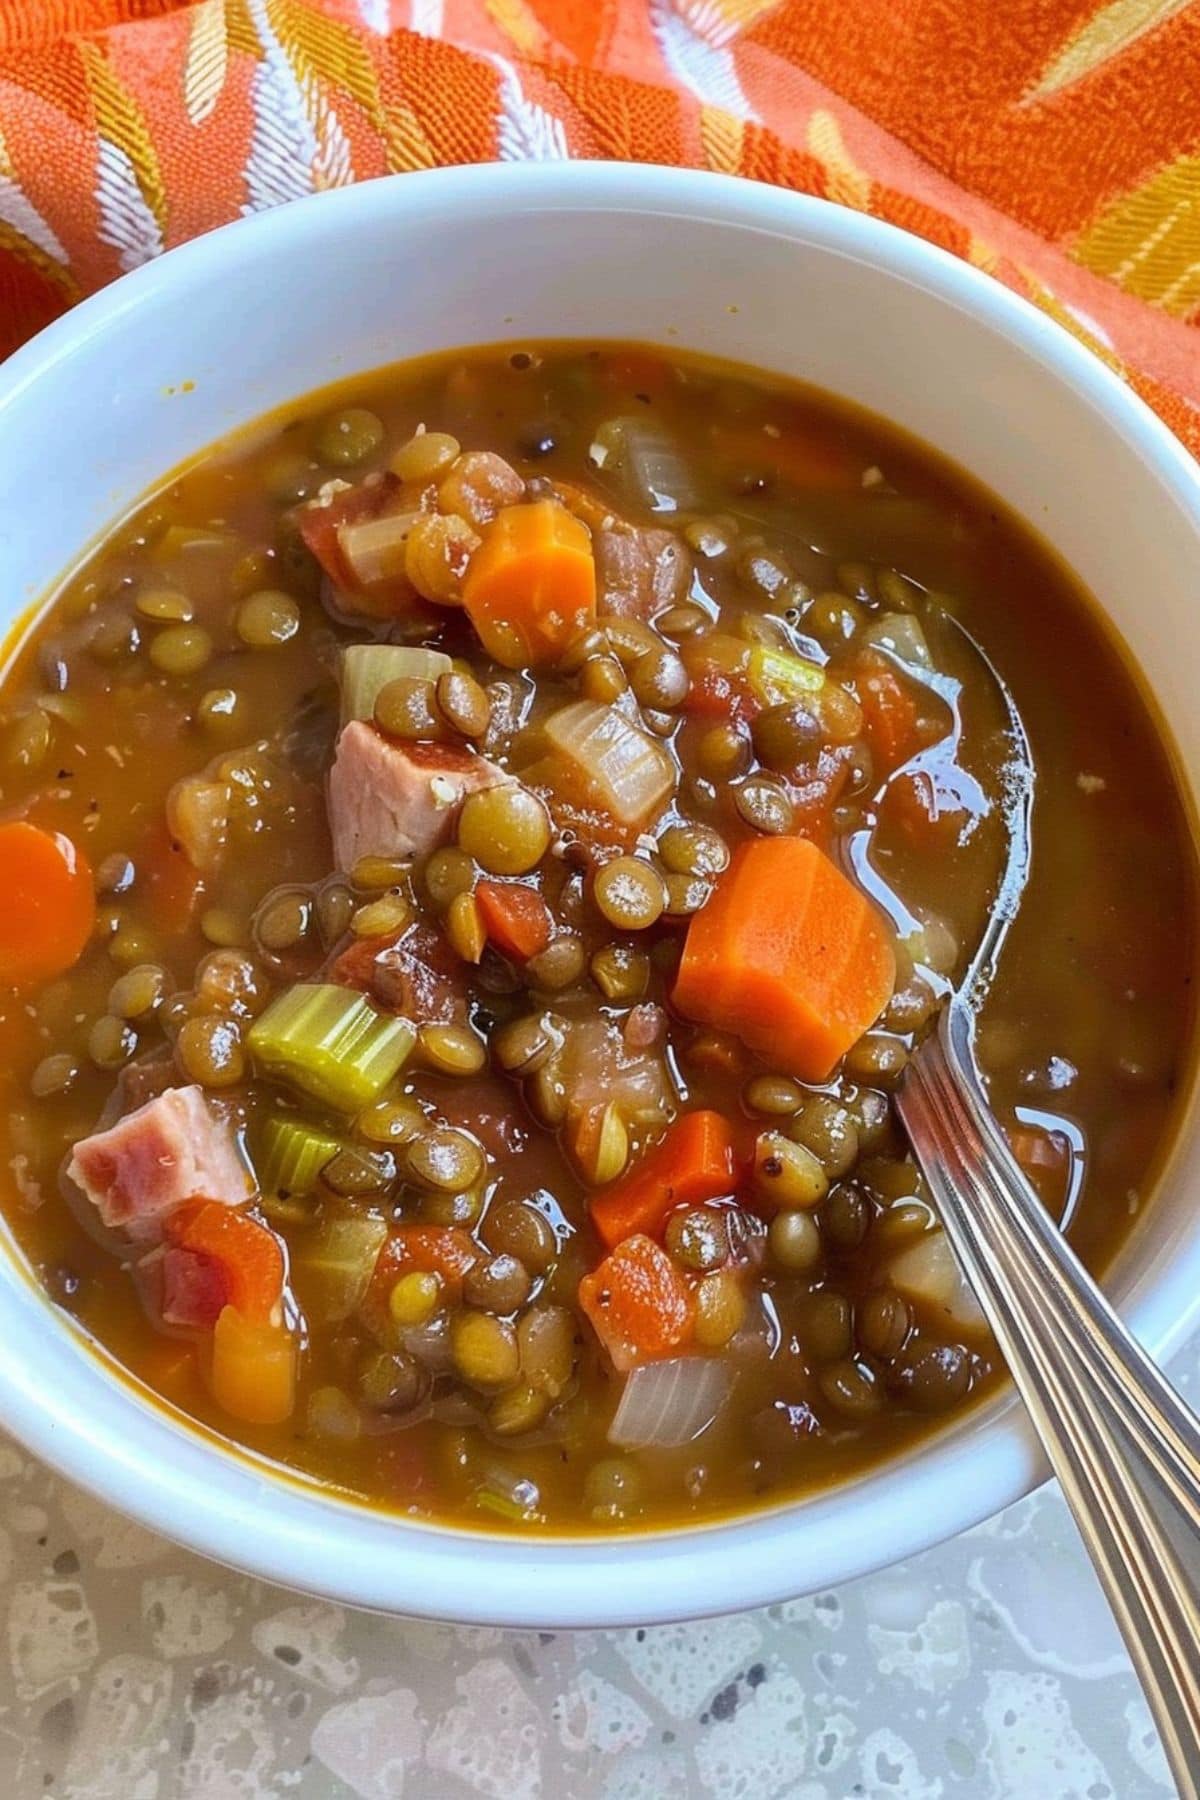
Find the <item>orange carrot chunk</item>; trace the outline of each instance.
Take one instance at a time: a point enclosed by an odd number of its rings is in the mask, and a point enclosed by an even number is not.
[[[591,1197],[589,1207],[595,1228],[608,1249],[635,1234],[658,1235],[669,1213],[679,1204],[698,1205],[731,1193],[737,1181],[733,1133],[726,1119],[715,1111],[704,1109],[684,1114],[626,1175]]]
[[[63,974],[76,963],[93,930],[96,912],[92,874],[87,860],[69,838],[20,820],[0,825],[0,985],[32,986]]]
[[[278,1324],[285,1276],[282,1249],[273,1232],[244,1213],[214,1200],[189,1201],[168,1216],[164,1229],[167,1242],[215,1260],[225,1277],[228,1301],[248,1324]]]
[[[636,1235],[626,1239],[594,1271],[579,1282],[579,1302],[616,1368],[625,1370],[639,1362],[672,1355],[691,1338],[694,1315],[692,1292],[665,1250],[647,1236]]]
[[[508,667],[552,664],[569,643],[594,623],[596,612],[595,566],[588,528],[556,501],[547,499],[503,508],[484,532],[483,540],[473,554],[462,583],[463,605],[487,653]]]
[[[825,1081],[843,1055],[879,1015],[892,993],[895,973],[894,956],[884,922],[871,904],[816,845],[798,837],[757,838],[739,848],[709,901],[691,920],[673,998],[678,1009],[689,1019],[735,1034],[773,1064],[808,1081]]]
[[[475,888],[476,906],[487,937],[505,955],[522,962],[538,954],[549,945],[553,932],[553,922],[545,902],[535,890],[518,884],[505,884],[483,880]]]
[[[297,1348],[295,1337],[281,1325],[247,1320],[234,1306],[228,1305],[221,1312],[214,1328],[209,1379],[214,1399],[227,1413],[249,1424],[268,1425],[281,1423],[291,1415],[295,1399]]]

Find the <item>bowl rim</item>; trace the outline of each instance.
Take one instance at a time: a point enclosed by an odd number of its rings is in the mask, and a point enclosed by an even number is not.
[[[809,1497],[700,1525],[599,1537],[505,1536],[379,1512],[237,1452],[160,1404],[153,1405],[78,1328],[57,1320],[54,1328],[74,1336],[105,1382],[126,1390],[111,1419],[83,1417],[68,1388],[48,1390],[0,1332],[0,1423],[59,1472],[151,1529],[246,1573],[356,1606],[429,1618],[523,1627],[616,1626],[708,1616],[815,1591],[889,1565],[972,1526],[1028,1493],[1047,1473],[1032,1427],[1011,1390],[894,1460]],[[1032,304],[953,255],[874,218],[813,197],[720,174],[629,163],[564,162],[474,165],[380,178],[254,214],[173,249],[88,298],[20,349],[0,369],[0,427],[12,400],[160,293],[218,280],[253,234],[262,245],[298,243],[334,207],[351,221],[397,220],[432,191],[443,208],[505,207],[514,212],[624,210],[752,229],[873,265],[977,318],[1077,392],[1145,465],[1200,534],[1200,468],[1161,420],[1090,351]],[[1125,1314],[1151,1356],[1164,1360],[1200,1320],[1200,1236],[1132,1298]],[[9,1245],[0,1274],[0,1313],[26,1287],[50,1319],[52,1311]]]

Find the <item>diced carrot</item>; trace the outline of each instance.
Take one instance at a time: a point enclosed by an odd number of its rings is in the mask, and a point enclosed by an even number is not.
[[[889,772],[904,763],[922,747],[922,739],[918,731],[918,708],[905,682],[878,652],[866,651],[859,660],[857,672],[858,698],[863,711],[865,734],[881,774]]]
[[[713,1110],[703,1109],[685,1113],[649,1151],[622,1177],[590,1198],[589,1211],[598,1233],[608,1249],[635,1234],[657,1235],[673,1208],[681,1204],[697,1205],[732,1193],[737,1178],[733,1131],[724,1117]]]
[[[797,837],[759,838],[740,847],[709,901],[691,920],[674,992],[674,1002],[685,1016],[721,1030],[733,1031],[752,1049],[807,1081],[825,1081],[841,1057],[878,1016],[893,991],[895,960],[883,920],[865,897],[815,844]]]
[[[0,985],[27,987],[62,975],[76,963],[93,930],[96,912],[92,872],[86,859],[67,836],[18,820],[0,826]]]
[[[156,929],[168,937],[185,932],[191,922],[203,891],[203,880],[181,844],[174,839],[165,821],[160,821],[152,828],[141,856],[135,857],[135,865],[145,886],[149,914]]]
[[[164,1232],[168,1242],[214,1260],[225,1274],[228,1302],[248,1324],[272,1324],[279,1323],[284,1279],[284,1261],[281,1246],[273,1232],[241,1211],[215,1201],[201,1200],[187,1202],[166,1218]]]
[[[473,554],[462,583],[463,605],[486,651],[508,667],[553,663],[569,643],[594,623],[596,612],[595,566],[588,529],[558,502],[546,499],[504,508],[485,530],[482,542]]]
[[[1019,1123],[1008,1131],[1008,1140],[1012,1155],[1043,1201],[1054,1213],[1060,1212],[1065,1199],[1070,1171],[1070,1152],[1066,1139],[1059,1133]]]
[[[245,1423],[267,1425],[282,1423],[289,1417],[294,1407],[297,1354],[296,1338],[281,1325],[249,1321],[234,1306],[226,1306],[218,1317],[213,1333],[210,1384],[214,1399],[227,1412]]]
[[[711,442],[712,457],[725,469],[735,466],[740,472],[763,473],[801,490],[842,491],[861,488],[862,467],[861,459],[829,435],[827,428],[808,432],[796,425],[783,425],[775,436],[768,433],[763,426],[748,427],[713,426]]]
[[[691,1290],[665,1250],[647,1236],[636,1235],[622,1241],[594,1272],[580,1280],[578,1295],[581,1306],[617,1369],[626,1369],[639,1362],[667,1356],[679,1350],[691,1337],[694,1317],[694,1302]]]
[[[516,883],[506,884],[484,880],[479,882],[474,890],[476,903],[487,937],[505,955],[522,962],[538,954],[548,946],[553,934],[553,921],[546,903],[535,890]]]
[[[604,359],[604,375],[614,387],[636,394],[657,395],[665,388],[669,379],[669,368],[664,358],[649,350],[631,348],[610,353]]]

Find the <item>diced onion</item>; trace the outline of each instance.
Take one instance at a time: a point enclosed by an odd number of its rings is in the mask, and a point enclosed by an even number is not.
[[[594,797],[620,826],[639,829],[658,814],[674,789],[676,772],[672,760],[659,743],[616,708],[580,700],[557,711],[545,722],[545,736],[554,754],[546,760],[554,765],[554,786],[566,797],[584,804]]]
[[[712,1424],[728,1398],[735,1377],[726,1360],[691,1356],[643,1364],[630,1373],[608,1434],[610,1443],[625,1448],[676,1447],[691,1441]]]
[[[380,690],[395,678],[407,677],[434,683],[452,668],[451,659],[443,653],[419,647],[394,645],[371,644],[350,646],[343,652],[341,673],[342,687],[341,722],[343,726],[354,720],[370,721],[373,717],[375,701]]]
[[[653,513],[692,510],[701,504],[693,473],[676,438],[644,419],[632,415],[608,420],[598,428],[588,454],[596,468],[618,468],[632,497]]]
[[[892,612],[880,615],[866,624],[860,635],[860,642],[888,652],[905,666],[919,673],[931,672],[935,666],[922,624],[914,614]]]
[[[337,530],[339,548],[357,581],[365,587],[403,577],[405,570],[406,542],[413,524],[421,515],[419,511],[406,511],[377,518],[342,524]]]
[[[945,1233],[939,1228],[928,1232],[901,1250],[890,1265],[888,1272],[891,1283],[903,1296],[942,1314],[959,1329],[978,1332],[986,1329],[986,1321],[975,1295],[963,1275]]]
[[[170,791],[166,805],[167,822],[172,840],[180,845],[188,860],[199,873],[209,875],[215,873],[221,861],[228,833],[232,793],[229,783],[200,774],[183,776]]]

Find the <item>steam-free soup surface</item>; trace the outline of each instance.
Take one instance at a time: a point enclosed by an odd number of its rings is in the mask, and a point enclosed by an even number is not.
[[[963,476],[873,418],[746,372],[629,346],[526,346],[401,366],[306,400],[174,476],[80,566],[24,639],[0,691],[0,1111],[4,1212],[52,1297],[156,1395],[250,1449],[389,1509],[507,1529],[610,1529],[733,1513],[823,1485],[907,1448],[998,1377],[998,1353],[950,1257],[892,1111],[896,1081],[978,939],[998,879],[1011,751],[999,681],[1012,693],[1036,758],[1032,876],[979,1035],[992,1097],[1019,1162],[1094,1270],[1135,1230],[1171,1125],[1189,1045],[1195,890],[1187,824],[1148,707],[1087,602],[1041,544]]]

